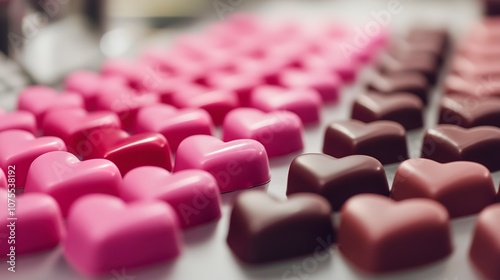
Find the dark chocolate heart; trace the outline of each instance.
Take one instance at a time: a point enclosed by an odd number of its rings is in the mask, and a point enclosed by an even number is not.
[[[388,164],[402,161],[408,159],[408,154],[404,127],[397,123],[390,121],[376,121],[368,124],[355,120],[341,121],[330,124],[326,129],[323,146],[323,153],[339,158],[355,154],[371,156],[377,159],[383,164]]]
[[[397,201],[412,198],[428,198],[438,201],[446,207],[449,213],[452,218],[478,213],[484,208],[496,201],[496,194],[491,174],[487,168],[480,164],[466,161],[460,161],[443,164],[427,159],[420,158],[405,160],[397,169],[391,191],[391,197]]]
[[[320,194],[330,202],[332,209],[336,211],[340,209],[346,200],[355,195],[363,193],[373,193],[388,196],[389,189],[384,169],[381,163],[372,157],[361,155],[354,155],[338,159],[322,154],[304,154],[295,158],[291,164],[288,175],[287,191],[287,195],[295,193],[307,192]]]
[[[351,114],[352,118],[365,122],[371,122],[379,120],[387,120],[394,121],[401,124],[408,130],[418,128],[423,126],[423,115],[422,117],[423,104],[419,98],[409,93],[402,93],[391,95],[386,95],[374,92],[368,92],[357,97],[353,105]]]
[[[421,73],[414,71],[403,71],[404,69],[397,71],[394,68],[391,72],[390,65],[381,65],[385,74],[381,75],[374,74],[367,85],[367,89],[373,91],[381,93],[385,95],[397,95],[403,92],[412,94],[418,97],[424,104],[427,103],[427,98],[429,90],[429,85],[425,76]],[[404,67],[396,65],[392,67]]]
[[[227,239],[227,243],[237,257],[248,263],[263,263],[306,254],[318,251],[332,242],[336,239],[331,217],[331,208],[327,201],[319,195],[311,194],[298,194],[290,196],[288,201],[280,201],[262,191],[247,191],[237,197],[232,211]]]
[[[452,125],[440,125],[434,128],[428,129],[424,136],[421,154],[421,157],[431,159],[443,163],[455,161],[472,161],[485,165],[491,172],[500,170],[500,128],[489,126],[484,126],[467,129]]]
[[[430,263],[448,256],[452,250],[449,220],[448,214],[444,208],[436,202],[426,199],[413,199],[397,203],[385,197],[368,194],[362,194],[354,197],[346,202],[341,213],[341,220],[338,231],[338,242],[341,253],[355,266],[368,273],[380,273],[404,269]]]
[[[488,125],[493,126],[500,127],[500,99],[491,97],[487,98],[477,98],[469,96],[457,95],[444,96],[441,102],[439,117],[439,124],[452,124],[467,128],[471,127]]]

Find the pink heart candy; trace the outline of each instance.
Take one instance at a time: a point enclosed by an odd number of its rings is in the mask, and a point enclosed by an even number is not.
[[[250,102],[250,98],[252,93],[254,89],[261,85],[265,84],[262,78],[256,75],[248,73],[230,73],[224,72],[218,71],[220,72],[212,72],[208,77],[208,83],[215,88],[221,90],[225,90],[235,92],[238,98],[240,106],[248,107]]]
[[[28,132],[20,130],[11,130],[0,133],[0,168],[7,171],[15,168],[15,188],[24,188],[28,170],[32,162],[39,156],[48,152],[57,151],[66,151],[66,147],[63,141],[56,137],[41,137],[37,138],[32,134]]]
[[[288,89],[272,86],[263,86],[256,89],[252,95],[251,100],[251,106],[266,112],[282,110],[290,111],[298,115],[304,124],[317,123],[319,122],[320,118],[321,98],[319,94],[313,90],[304,88]]]
[[[260,185],[267,183],[270,179],[269,163],[266,151],[263,145],[256,141],[251,139],[224,142],[217,138],[212,136],[202,135],[195,135],[186,139],[179,145],[175,159],[174,172],[187,169],[199,169],[207,171],[214,176],[217,180],[221,193],[244,189]]]
[[[277,111],[268,113],[264,113],[259,110],[251,108],[240,108],[232,111],[226,116],[223,126],[223,136],[222,138],[225,142],[237,139],[253,139],[259,141],[265,147],[269,157],[279,156],[302,150],[303,146],[302,136],[303,126],[301,120],[296,114],[286,111]]]
[[[307,71],[294,69],[290,69],[281,73],[280,78],[280,84],[288,88],[309,88],[314,90],[318,92],[324,102],[334,102],[338,101],[339,96],[341,87],[341,81],[339,77],[330,73],[318,71]]]
[[[346,83],[354,81],[363,67],[363,63],[356,60],[350,60],[346,57],[343,57],[342,54],[336,53],[332,53],[328,50],[324,50],[317,54],[312,54],[305,56],[301,59],[301,63],[303,67],[306,71],[325,73],[338,76]]]
[[[67,230],[68,236],[64,242],[64,255],[68,262],[80,272],[86,275],[97,275],[118,269],[143,266],[163,261],[177,257],[182,249],[182,241],[177,217],[174,211],[168,204],[158,201],[148,201],[126,204],[118,198],[106,195],[94,194],[82,198],[75,202],[70,211],[67,221]]]
[[[120,128],[120,121],[117,115],[112,112],[104,111],[87,112],[83,109],[78,108],[74,109],[66,109],[54,110],[46,114],[42,126],[42,131],[45,136],[55,136],[61,138],[66,144],[68,150],[77,155],[81,154],[86,137],[92,129],[111,128]]]
[[[20,94],[18,100],[18,109],[31,112],[36,118],[38,125],[42,123],[44,116],[48,110],[66,108],[84,108],[84,101],[82,97],[76,94],[60,94],[55,90],[51,88],[43,86],[31,86],[24,89]]]
[[[135,123],[137,113],[139,109],[159,103],[159,98],[157,95],[149,93],[142,94],[138,94],[131,89],[125,86],[110,85],[107,89],[102,89],[102,94],[98,95],[96,102],[96,109],[98,110],[111,111],[118,115],[123,129],[129,131],[133,130]]]
[[[0,167],[0,189],[6,189],[7,187],[7,180],[6,175],[2,169]]]
[[[143,83],[148,79],[148,77],[154,70],[142,61],[138,61],[123,59],[108,59],[103,65],[101,69],[101,74],[106,77],[118,77],[125,80],[127,85],[133,88],[138,90],[142,88]]]
[[[0,241],[0,259],[5,258],[10,259],[12,254],[19,255],[50,249],[58,245],[65,235],[65,230],[62,216],[56,201],[50,196],[43,194],[25,194],[14,197],[14,193],[11,193],[4,189],[0,189],[0,235],[5,235],[5,239]],[[9,210],[10,206],[15,201],[14,211]],[[15,240],[15,243],[8,243],[7,240]],[[6,239],[13,235],[16,239]],[[15,250],[10,250],[12,245]]]
[[[118,76],[106,77],[94,72],[86,71],[75,71],[77,72],[70,73],[65,79],[64,85],[66,90],[81,95],[85,101],[86,109],[92,110],[95,108],[96,96],[100,91],[101,87],[105,87],[107,84],[126,85],[127,83],[126,79]]]
[[[4,113],[0,113],[0,132],[3,131],[15,129],[24,130],[34,134],[36,133],[37,127],[36,119],[32,113],[25,111],[14,111],[16,112]]]
[[[206,110],[210,115],[215,125],[219,125],[222,124],[224,118],[227,113],[233,109],[238,107],[239,105],[237,97],[233,92],[225,90],[217,90],[213,91],[194,85],[186,85],[178,89],[179,90],[172,95],[172,104],[180,108],[200,108]]]
[[[146,166],[137,168],[131,171],[124,177],[120,193],[121,198],[128,202],[142,200],[161,200],[171,205],[176,212],[182,228],[188,228],[216,220],[222,215],[220,210],[221,200],[218,186],[214,177],[205,171],[199,170],[185,170],[172,174],[165,170],[157,167]]]
[[[157,132],[162,134],[167,140],[173,151],[175,152],[181,141],[190,136],[199,134],[212,135],[213,126],[211,117],[207,112],[201,109],[177,109],[168,105],[157,105],[146,108],[143,108],[139,111],[137,116],[135,130],[137,133],[146,132]]]
[[[118,189],[121,183],[121,177],[120,172],[114,163],[105,159],[93,159],[84,161],[80,161],[77,157],[70,153],[61,151],[45,153],[35,159],[31,165],[27,177],[25,191],[27,193],[44,193],[53,197],[58,203],[64,217],[66,217],[70,206],[79,198],[86,195],[94,193],[100,193],[118,196]]]

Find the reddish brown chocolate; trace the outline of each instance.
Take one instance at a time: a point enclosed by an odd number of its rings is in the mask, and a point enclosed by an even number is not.
[[[402,163],[397,169],[391,191],[391,197],[396,201],[414,198],[426,198],[435,200],[445,206],[452,218],[460,217],[477,213],[487,206],[495,202],[496,198],[495,190],[491,174],[487,168],[480,164],[472,162],[460,161],[443,164],[427,159],[418,158],[420,159],[410,159]]]
[[[291,163],[288,175],[287,191],[287,195],[305,192],[316,193],[326,198],[330,203],[334,211],[339,211],[346,200],[355,195],[363,193],[371,193],[385,196],[389,196],[389,189],[384,169],[381,163],[375,159],[371,157],[360,155],[349,156],[341,159],[336,159],[327,155],[321,154],[306,154],[296,157]]]
[[[421,73],[413,72],[403,72],[401,71],[383,75],[378,74],[374,74],[371,78],[367,85],[367,89],[373,91],[389,95],[398,95],[403,92],[412,94],[418,97],[425,104],[428,98],[429,86],[427,81],[425,77]]]
[[[421,157],[431,159],[438,162],[445,163],[455,161],[470,161],[479,163],[487,167],[491,172],[500,170],[500,128],[488,126],[484,126],[467,129],[452,125],[441,125],[427,130],[424,136],[422,146]]]
[[[397,57],[409,55],[410,56],[419,53],[426,53],[436,57],[439,64],[443,63],[449,44],[449,36],[447,31],[443,29],[434,29],[416,28],[409,32],[404,40],[396,41],[389,49],[389,53]]]
[[[472,242],[469,253],[470,259],[484,279],[500,279],[500,209],[500,205],[496,204],[488,207],[480,213],[477,219]]]
[[[279,201],[263,191],[249,191],[241,194],[237,197],[232,210],[227,241],[229,246],[237,257],[244,262],[251,263],[264,263],[316,252],[322,249],[326,249],[336,238],[332,222],[330,204],[322,197],[315,194],[298,194],[290,196],[287,201]]]
[[[354,197],[347,201],[341,212],[341,220],[338,232],[338,242],[340,251],[346,259],[358,268],[367,273],[381,273],[405,269],[423,265],[439,260],[449,255],[452,251],[452,246],[450,232],[449,217],[446,209],[434,201],[426,199],[413,199],[397,203],[385,197],[367,194],[363,194]]]
[[[480,79],[468,78],[459,76],[455,74],[447,76],[444,82],[445,92],[447,94],[460,94],[472,97],[482,98],[487,97],[500,97],[500,79],[492,78]]]
[[[353,118],[367,123],[380,120],[389,120],[399,123],[407,130],[419,128],[423,126],[423,104],[419,98],[409,93],[403,93],[392,95],[385,95],[373,92],[369,92],[358,96],[353,104],[351,116]]]
[[[426,77],[428,83],[435,84],[440,67],[436,57],[430,53],[420,52],[415,53],[411,53],[404,55],[400,55],[400,57],[395,57],[391,55],[385,55],[380,58],[377,65],[380,72],[385,74],[404,73],[418,73]]]
[[[398,123],[390,121],[377,121],[367,124],[357,120],[351,120],[347,121],[340,121],[332,123],[327,127],[324,138],[323,149],[323,153],[339,158],[352,155],[367,155],[375,158],[383,164],[388,164],[402,161],[408,159],[408,154],[404,127]]]
[[[460,95],[449,95],[444,97],[441,101],[438,124],[452,124],[468,128],[478,126],[493,126],[500,127],[500,98],[478,98]]]
[[[458,75],[466,78],[475,79],[480,79],[485,80],[494,78],[496,79],[500,78],[500,64],[498,59],[490,60],[475,60],[461,56],[457,56],[453,61],[451,68],[452,72],[456,73]]]

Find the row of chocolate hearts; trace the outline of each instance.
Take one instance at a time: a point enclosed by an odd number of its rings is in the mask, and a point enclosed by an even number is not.
[[[331,243],[337,243],[340,251],[345,258],[358,269],[369,274],[390,272],[424,265],[442,259],[451,254],[453,249],[449,216],[445,208],[432,200],[417,198],[397,202],[379,195],[369,194],[361,194],[348,199],[340,214],[340,222],[337,231],[334,227],[328,202],[321,196],[313,194],[292,194],[285,203],[261,191],[248,191],[238,196],[232,211],[230,227],[227,239],[228,244],[235,254],[242,260],[249,263],[264,263],[281,259],[314,253],[314,258],[323,260],[328,257],[329,252],[321,253],[322,250],[330,250]],[[479,215],[470,251],[471,260],[488,279],[498,279],[500,272],[497,265],[500,260],[499,235],[500,206],[496,204],[485,209]]]
[[[443,164],[427,159],[410,159],[403,162],[398,166],[390,191],[383,165],[375,159],[368,156],[354,155],[338,159],[322,154],[304,154],[295,158],[291,164],[288,176],[287,195],[305,192],[320,194],[328,200],[333,210],[340,210],[346,201],[352,196],[363,193],[371,193],[391,197],[395,200],[402,200],[412,198],[428,198],[441,203],[448,211],[452,218],[475,214],[487,206],[500,201],[500,192],[497,196],[491,173],[487,168],[480,164],[466,161],[460,161]]]
[[[406,131],[401,125],[388,121],[378,121],[366,124],[356,120],[337,121],[330,124],[326,129],[323,144],[323,153],[330,155],[337,158],[358,154],[371,156],[377,159],[384,165],[403,161],[409,158],[406,137]],[[500,170],[500,128],[489,126],[483,126],[466,129],[455,125],[439,125],[435,127],[427,129],[424,135],[420,156],[424,158],[428,158],[442,163],[456,161],[473,161],[484,165],[492,172]]]

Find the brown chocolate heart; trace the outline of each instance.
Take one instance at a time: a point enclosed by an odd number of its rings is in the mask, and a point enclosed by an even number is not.
[[[367,89],[373,91],[381,93],[385,95],[397,95],[403,92],[412,94],[420,98],[424,105],[427,101],[427,97],[429,90],[428,82],[423,74],[415,71],[403,71],[403,69],[391,71],[390,69],[384,69],[390,67],[387,65],[381,65],[385,74],[382,75],[378,74],[374,74],[367,85]]]
[[[500,170],[500,128],[489,126],[484,126],[467,129],[452,125],[440,125],[427,130],[424,137],[422,146],[421,157],[431,159],[435,161],[443,163],[455,161],[472,161],[485,165],[491,172]]]
[[[468,96],[456,95],[450,95],[444,97],[441,102],[439,117],[439,124],[452,124],[468,128],[471,127],[488,125],[500,127],[500,98],[495,98],[491,97],[487,98],[477,98]]]
[[[320,194],[329,201],[334,211],[339,211],[346,200],[355,195],[363,193],[370,193],[388,196],[389,190],[387,181],[384,169],[380,162],[371,157],[360,155],[354,155],[338,159],[322,154],[304,154],[295,158],[291,164],[288,175],[287,191],[287,195],[295,193],[307,192]]]
[[[438,73],[440,69],[437,59],[434,55],[423,52],[417,53],[410,53],[396,57],[389,55],[382,55],[377,64],[377,66],[380,71],[385,74],[408,73],[417,73],[424,76],[429,84],[435,84]],[[427,83],[420,83],[419,86],[423,89],[425,99],[421,101],[425,103],[427,99],[428,85]]]
[[[397,169],[391,191],[391,197],[396,201],[412,198],[429,198],[441,203],[448,211],[452,218],[478,213],[487,206],[495,202],[496,198],[495,188],[493,182],[491,174],[487,168],[480,164],[466,161],[460,161],[443,164],[427,159],[420,158],[405,160]]]
[[[248,263],[263,263],[306,254],[318,251],[332,242],[336,239],[331,217],[331,208],[327,201],[319,195],[311,194],[298,194],[290,196],[288,200],[282,202],[262,191],[247,191],[237,197],[232,211],[227,239],[227,243],[237,257]]]
[[[341,220],[338,231],[338,242],[340,251],[350,262],[363,271],[370,273],[380,273],[404,269],[427,264],[445,257],[451,253],[452,249],[449,220],[448,214],[444,208],[436,202],[425,199],[413,199],[397,203],[385,197],[363,193],[348,200],[341,211]]]
[[[419,98],[409,93],[402,93],[391,95],[386,95],[374,92],[368,92],[357,97],[352,108],[351,118],[366,122],[371,122],[379,120],[389,120],[399,123],[408,130],[418,128],[423,126],[423,115],[422,117],[423,104]]]
[[[377,159],[383,164],[388,164],[402,161],[408,159],[408,154],[404,127],[395,122],[389,121],[376,121],[368,124],[355,120],[334,122],[327,127],[324,138],[323,149],[323,153],[339,158],[355,154],[371,156]]]
[[[492,205],[481,212],[477,219],[473,238],[469,253],[472,262],[485,279],[500,279],[500,230],[500,205]]]

